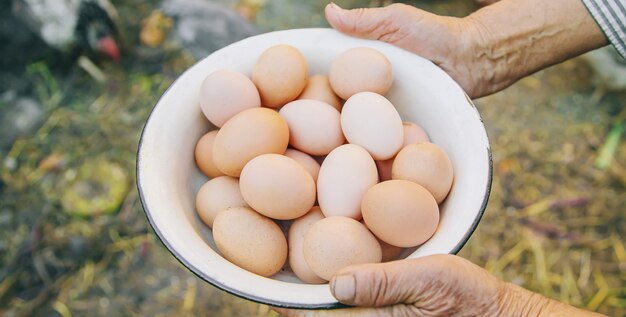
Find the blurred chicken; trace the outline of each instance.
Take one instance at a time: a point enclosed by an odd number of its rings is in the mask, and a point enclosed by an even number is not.
[[[120,58],[120,52],[116,39],[116,28],[114,22],[118,14],[108,0],[1,0],[0,5],[0,40],[3,44],[3,50],[0,56],[0,66],[13,66],[17,63],[26,64],[42,58],[56,55],[56,61],[73,61],[83,54],[94,56],[105,56],[114,60]]]

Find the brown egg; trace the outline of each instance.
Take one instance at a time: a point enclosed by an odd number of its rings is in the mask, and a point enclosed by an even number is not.
[[[195,160],[197,165],[202,172],[208,177],[212,178],[224,175],[215,165],[213,159],[213,144],[218,131],[214,130],[207,133],[200,138],[196,145],[195,150]]]
[[[312,177],[314,181],[317,181],[318,176],[320,168],[320,164],[311,156],[303,152],[293,149],[287,149],[284,155],[294,160],[300,164]]]
[[[410,144],[422,142],[428,142],[429,138],[425,131],[418,125],[414,123],[410,122],[402,122],[403,130],[403,143],[402,147]],[[395,158],[395,157],[385,160],[377,160],[376,163],[379,175],[380,181],[384,181],[392,179],[392,175],[391,175],[393,163]]]
[[[244,111],[236,115],[228,121],[223,126],[216,135],[213,147],[213,160],[216,167],[225,174],[234,177],[239,177],[241,171],[247,162],[253,158],[262,154],[271,153],[283,154],[288,146],[289,136],[289,129],[287,124],[283,118],[274,110],[265,108],[253,108]]]
[[[250,79],[245,74],[230,70],[219,70],[212,73],[205,78],[201,86],[199,99],[202,112],[214,126],[220,127],[229,119],[238,113],[244,110],[261,106],[260,96],[256,88]]]
[[[364,221],[369,229],[380,239],[394,246],[407,248],[419,245],[425,242],[434,234],[439,222],[439,208],[433,196],[423,187],[410,181],[402,180],[390,180],[378,184],[369,189],[363,198],[361,207]]]
[[[383,241],[379,239],[378,240],[378,241],[381,247],[382,253],[382,258],[381,262],[385,262],[394,261],[400,259],[400,256],[405,249],[406,251],[406,248],[405,248],[394,246]]]
[[[399,152],[394,161],[392,169],[392,178],[408,180],[412,181],[421,185],[431,192],[438,204],[442,203],[447,196],[451,188],[453,181],[453,171],[452,164],[446,153],[438,146],[432,143],[426,142],[421,143],[411,144],[406,146]]]
[[[340,112],[343,102],[334,92],[331,87],[327,76],[323,75],[315,75],[310,77],[306,86],[303,91],[297,99],[307,99],[318,100],[326,103],[332,106]]]
[[[404,139],[403,146],[416,143],[425,142],[431,142],[425,130],[420,126],[412,122],[402,122],[404,131]]]
[[[256,211],[270,218],[284,220],[297,218],[307,213],[312,207],[315,201],[316,188],[312,176],[298,163],[292,159],[283,155],[273,154],[263,154],[249,161],[242,171],[240,179],[240,187],[243,198]]]
[[[239,180],[235,178],[227,176],[220,176],[210,180],[200,188],[196,196],[196,209],[203,222],[211,228],[215,218],[219,212],[231,207],[248,207],[241,194],[239,186]]]
[[[375,263],[380,263],[382,256],[381,248],[375,236],[361,223],[351,218],[343,217],[329,217],[318,221],[305,233],[303,248],[305,260],[313,272],[318,276],[326,280],[330,280],[335,273],[345,267],[356,264]]]
[[[299,150],[312,155],[325,155],[337,147],[343,144],[345,140],[341,125],[340,112],[320,100],[297,100],[289,103],[280,109],[279,113],[286,121],[289,127],[290,145]]]
[[[345,101],[353,95],[360,92],[373,92],[382,95],[386,94],[393,82],[392,67],[388,59],[381,53],[374,49],[365,47],[359,47],[350,49],[342,53],[334,59],[331,65],[329,73],[329,81],[334,92]]]
[[[262,105],[273,108],[278,108],[298,97],[306,85],[308,77],[308,66],[305,58],[299,50],[292,46],[286,45],[277,45],[269,48],[261,54],[254,67],[252,75],[252,80],[260,93]]]
[[[288,258],[290,266],[297,277],[306,283],[317,284],[323,283],[326,281],[314,273],[304,259],[303,244],[304,237],[309,228],[318,221],[324,218],[322,213],[318,206],[314,206],[306,215],[294,220],[289,229],[288,236],[289,253]]]
[[[213,236],[218,249],[227,260],[244,269],[259,275],[269,277],[280,271],[287,258],[288,248],[286,238],[277,224],[270,219],[246,207],[236,207],[227,209],[219,213],[215,219],[213,226]]]

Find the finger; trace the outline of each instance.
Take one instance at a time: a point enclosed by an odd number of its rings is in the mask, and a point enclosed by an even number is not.
[[[416,302],[420,298],[436,291],[432,289],[434,280],[446,280],[446,273],[443,267],[449,264],[450,260],[455,261],[454,257],[449,255],[436,255],[415,259],[411,259],[378,264],[367,264],[348,267],[340,271],[330,280],[331,292],[341,302],[348,305],[374,307],[388,306],[396,304],[405,304],[410,305]]]
[[[333,3],[329,3],[325,9],[325,15],[327,20],[334,29],[352,36],[371,39],[380,39],[388,36],[399,30],[398,18],[403,14],[402,5],[393,5],[381,8],[361,8],[349,10],[344,9]]]

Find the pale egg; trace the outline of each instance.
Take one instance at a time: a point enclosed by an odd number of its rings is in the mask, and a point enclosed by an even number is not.
[[[284,154],[286,156],[293,159],[301,165],[312,177],[316,183],[318,176],[320,168],[320,164],[311,156],[303,152],[293,149],[287,149]]]
[[[289,127],[290,145],[299,150],[312,155],[326,155],[335,148],[344,143],[345,139],[342,131],[341,124],[340,113],[334,108],[326,103],[316,100],[297,100],[289,103],[280,109],[279,113],[286,121]]]
[[[385,97],[375,93],[369,92],[361,92],[350,97],[345,103],[342,109],[341,116],[341,126],[345,136],[349,143],[359,145],[366,149],[375,160],[385,160],[391,158],[398,153],[402,146],[404,137],[404,132],[401,117],[393,105]]]
[[[361,212],[361,201],[366,191],[378,182],[378,176],[375,163],[371,156],[362,147],[352,144],[345,144],[335,149],[328,154],[322,163],[318,177],[317,184],[317,190],[319,206],[326,217],[335,216],[343,216],[352,218],[358,220],[362,219]]]
[[[206,77],[201,86],[199,100],[202,111],[209,121],[220,128],[225,122],[236,114],[246,109],[253,108],[262,106],[259,94],[254,84],[246,75],[232,70],[219,70],[212,73]]]

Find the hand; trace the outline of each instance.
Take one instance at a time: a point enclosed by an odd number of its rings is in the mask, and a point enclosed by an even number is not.
[[[490,316],[498,314],[499,304],[505,284],[481,268],[464,259],[451,255],[434,255],[417,259],[404,260],[380,264],[370,264],[353,266],[342,270],[330,281],[331,292],[341,303],[362,307],[341,309],[330,311],[303,311],[275,309],[284,316],[326,316],[331,317],[354,316]]]
[[[384,317],[407,316],[423,317],[430,316],[563,316],[571,317],[580,316],[600,316],[552,300],[514,285],[499,280],[480,267],[460,257],[444,254],[413,259],[403,260],[379,264],[369,264],[352,266],[339,271],[330,282],[331,293],[342,303],[356,307],[326,311],[310,311],[273,308],[286,317],[330,317],[373,316]]]
[[[470,97],[476,98],[491,94],[509,86],[518,80],[541,69],[606,44],[606,38],[579,0],[505,0],[483,8],[465,18],[438,16],[405,4],[395,4],[382,8],[344,10],[332,3],[325,8],[325,15],[332,27],[351,36],[384,41],[418,54],[439,66],[461,85]]]

